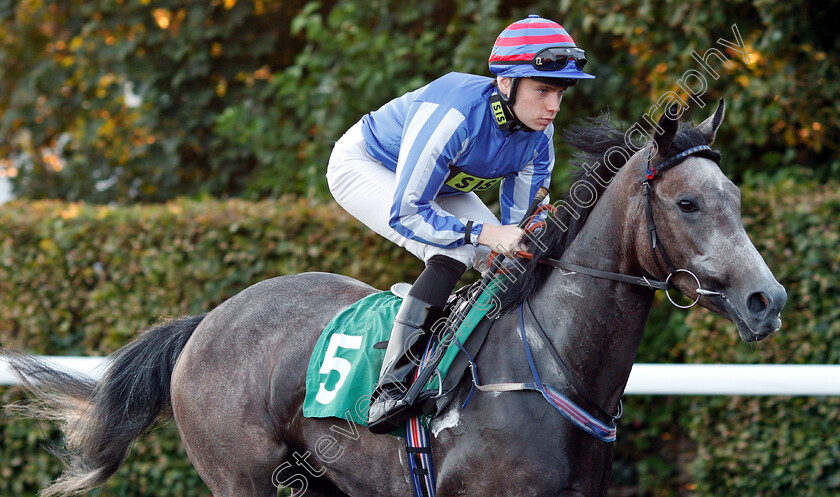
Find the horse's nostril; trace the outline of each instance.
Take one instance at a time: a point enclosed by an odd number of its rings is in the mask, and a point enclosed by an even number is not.
[[[757,292],[750,295],[747,300],[747,308],[752,314],[757,315],[762,313],[768,308],[770,301],[769,297],[763,293]]]

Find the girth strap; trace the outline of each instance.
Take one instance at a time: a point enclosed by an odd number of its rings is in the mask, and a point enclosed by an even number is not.
[[[475,386],[478,390],[485,392],[506,392],[528,390],[538,391],[539,390],[534,383],[501,383],[486,385],[480,385],[476,379]],[[474,378],[478,378],[474,374]]]
[[[428,430],[422,423],[420,416],[413,416],[406,421],[405,427],[406,431],[405,444],[410,476],[415,497],[436,497],[436,488],[433,461]],[[434,348],[428,344],[420,364],[425,364]],[[415,381],[420,372],[421,365],[415,373]]]

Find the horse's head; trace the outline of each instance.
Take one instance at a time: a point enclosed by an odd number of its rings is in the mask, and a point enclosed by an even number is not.
[[[696,275],[697,281],[687,272],[676,272],[670,281],[682,292],[693,299],[698,297],[698,281],[702,288],[713,292],[699,296],[699,304],[726,317],[735,323],[743,340],[748,342],[759,341],[781,328],[780,312],[787,298],[785,289],[776,279],[746,233],[740,215],[741,192],[722,172],[715,160],[716,154],[707,152],[689,155],[676,165],[655,174],[650,181],[650,206],[659,242],[677,269],[685,269]],[[648,155],[653,168],[679,153],[699,145],[711,145],[724,116],[724,104],[722,99],[717,111],[697,127],[681,127],[674,116],[676,107],[665,113],[660,120],[652,143],[636,157],[639,180],[643,180]],[[664,254],[652,252],[648,226],[643,221],[634,240],[641,265],[648,274],[662,275],[661,267],[667,267]]]

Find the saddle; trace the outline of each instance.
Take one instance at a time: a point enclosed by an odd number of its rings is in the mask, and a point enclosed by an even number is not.
[[[434,349],[451,343],[451,349],[446,352],[453,357],[450,363],[442,357],[440,362],[450,364],[442,382],[438,381],[438,390],[421,389],[421,385],[412,386],[406,397],[410,397],[413,389],[419,391],[412,405],[417,406],[422,414],[432,415],[443,410],[452,400],[454,390],[460,382],[472,360],[481,348],[493,323],[493,318],[484,315],[467,336],[456,344],[451,337],[445,336],[447,332],[454,333],[462,320],[466,318],[477,299],[475,293],[480,291],[480,281],[460,288],[450,297],[442,312],[447,325],[432,336],[427,347],[427,354]],[[411,288],[410,284],[404,282],[393,285],[390,291],[400,298],[404,298]],[[375,348],[387,348],[388,341],[383,341],[374,345]],[[429,367],[436,367],[438,364],[430,364]]]
[[[379,379],[379,373],[396,313],[410,285],[397,283],[391,290],[372,294],[338,314],[322,332],[310,358],[306,380],[306,395],[302,411],[305,417],[338,417],[366,426],[369,399]],[[489,296],[473,298],[478,285],[463,286],[452,296],[444,309],[448,325],[437,330],[429,340],[426,356],[435,358],[434,367],[425,373],[428,380],[416,381],[409,393],[414,395],[412,404],[420,406],[420,411],[430,417],[447,406],[454,396],[453,391],[463,377],[469,363],[484,342],[492,322],[487,316],[492,306]]]

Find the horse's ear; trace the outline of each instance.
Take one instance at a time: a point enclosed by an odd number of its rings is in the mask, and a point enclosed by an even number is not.
[[[725,115],[725,103],[723,99],[720,99],[718,107],[714,114],[701,123],[697,128],[703,135],[706,138],[707,144],[711,145],[715,138],[716,133],[722,122]]]
[[[663,114],[658,122],[654,136],[654,141],[657,147],[658,155],[664,155],[674,138],[678,130],[679,125],[678,121],[679,111],[679,104],[674,102]]]

